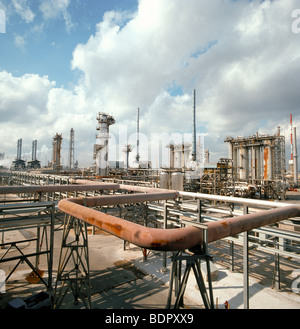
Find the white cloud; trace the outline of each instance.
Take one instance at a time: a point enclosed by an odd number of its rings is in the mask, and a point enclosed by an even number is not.
[[[69,135],[71,127],[75,130],[75,151],[76,157],[82,166],[89,166],[93,161],[93,144],[95,143],[96,121],[96,115],[99,110],[98,103],[88,99],[79,87],[75,92],[60,88],[56,88],[54,82],[49,80],[48,76],[41,76],[34,74],[27,74],[20,77],[15,76],[3,70],[0,74],[0,115],[1,119],[0,124],[0,152],[4,152],[11,156],[15,155],[17,142],[19,138],[23,138],[23,154],[28,157],[28,155],[31,151],[32,140],[38,140],[38,155],[42,156],[41,161],[52,161],[52,154],[49,155],[45,150],[52,149],[52,143],[53,137],[56,133],[63,134],[62,157],[66,164],[68,155]]]
[[[13,0],[12,3],[17,13],[18,14],[20,15],[22,19],[26,21],[26,23],[29,23],[33,21],[35,16],[31,9],[30,8],[27,3],[27,0]]]
[[[25,48],[26,42],[25,37],[18,35],[16,37],[15,35],[14,43],[16,46],[17,47],[23,50],[25,50]]]
[[[48,20],[52,19],[56,19],[61,17],[65,20],[65,24],[68,32],[73,26],[73,25],[69,11],[68,13],[69,0],[43,0],[42,4],[39,7],[43,15],[44,19]]]

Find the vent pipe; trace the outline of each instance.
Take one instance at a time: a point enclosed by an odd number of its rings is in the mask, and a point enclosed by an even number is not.
[[[193,101],[193,123],[192,140],[192,161],[196,161],[196,91],[194,88]]]
[[[139,107],[137,110],[137,149],[136,160],[138,163],[140,158],[139,151]]]
[[[296,131],[296,127],[294,127],[294,131],[293,138],[294,136],[293,145],[294,148],[293,153],[293,160],[294,178],[295,187],[299,186],[298,185],[298,164],[297,147],[297,142]]]

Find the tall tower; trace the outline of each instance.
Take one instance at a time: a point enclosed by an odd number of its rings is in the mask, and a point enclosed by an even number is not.
[[[291,171],[292,175],[293,173],[293,161],[294,163],[293,154],[293,129],[292,118],[292,114],[290,114],[290,136],[291,152],[291,157],[289,162]]]
[[[19,140],[18,138],[17,145],[17,156],[16,160],[21,160],[22,150],[22,138],[20,138]]]
[[[108,175],[108,152],[109,130],[109,126],[115,124],[115,119],[111,116],[105,113],[99,112],[97,117],[98,123],[97,130],[99,130],[99,134],[96,137],[96,143],[94,146],[94,159],[96,159],[96,174],[99,175],[104,176]]]
[[[69,151],[69,169],[73,169],[74,167],[75,162],[74,161],[74,132],[73,128],[71,128],[70,133]]]
[[[294,127],[294,137],[293,144],[294,148],[293,153],[293,161],[294,177],[294,181],[295,187],[298,187],[298,162],[297,145],[297,140],[296,131],[296,127]]]
[[[54,170],[60,170],[61,166],[60,157],[61,159],[61,148],[62,138],[62,134],[59,135],[57,132],[56,134],[53,138],[53,144],[52,142],[53,148],[53,157],[52,166]]]
[[[25,161],[21,159],[22,155],[22,139],[18,139],[17,144],[17,156],[15,161],[13,161],[13,167],[15,170],[24,169],[25,167]]]
[[[138,164],[140,158],[139,149],[139,107],[137,110],[137,149],[136,160]]]
[[[34,140],[32,143],[32,161],[36,161],[37,159],[37,155],[36,157],[37,151],[37,140]]]
[[[192,161],[196,161],[196,90],[194,90],[193,97],[193,121],[192,138]]]
[[[27,167],[32,169],[36,169],[41,167],[40,163],[41,162],[37,160],[37,140],[34,140],[32,143],[32,160],[27,163]]]

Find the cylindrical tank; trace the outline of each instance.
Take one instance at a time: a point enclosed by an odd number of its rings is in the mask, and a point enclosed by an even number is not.
[[[296,131],[296,127],[294,127],[294,132],[293,139],[294,151],[293,155],[294,159],[294,183],[297,188],[298,186],[298,162],[297,145],[297,140]]]
[[[169,189],[169,173],[164,171],[160,173],[160,188],[165,189]]]
[[[241,147],[240,152],[240,179],[246,181],[249,179],[249,159],[248,148],[246,147]]]
[[[172,189],[175,190],[183,191],[183,174],[179,172],[176,172],[172,174]]]
[[[237,174],[238,160],[238,149],[235,147],[233,147],[232,159],[233,161],[232,165],[233,169],[233,178],[237,178]]]

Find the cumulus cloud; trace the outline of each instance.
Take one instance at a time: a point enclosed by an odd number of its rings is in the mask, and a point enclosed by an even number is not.
[[[300,122],[298,106],[300,100],[298,90],[300,82],[300,50],[299,35],[290,31],[293,20],[290,13],[299,5],[296,0],[252,1],[140,0],[136,13],[112,11],[106,13],[96,27],[96,32],[83,44],[78,44],[73,53],[72,68],[82,73],[75,90],[58,89],[48,78],[29,75],[17,78],[5,72],[0,74],[0,107],[4,120],[9,121],[9,114],[15,121],[14,126],[20,135],[17,124],[21,120],[17,109],[22,109],[28,118],[35,114],[35,118],[28,126],[31,132],[36,131],[44,145],[49,145],[55,132],[62,133],[67,142],[71,126],[75,131],[75,151],[86,162],[92,163],[92,148],[95,141],[96,115],[99,110],[115,116],[116,124],[111,127],[111,132],[118,135],[118,125],[126,125],[129,135],[135,132],[136,109],[140,107],[140,131],[146,135],[153,133],[190,133],[192,128],[192,98],[193,88],[197,93],[197,131],[205,133],[205,144],[216,157],[226,156],[226,146],[223,139],[228,135],[253,135],[256,131],[274,133],[278,124],[285,133],[288,127],[284,122],[289,120],[289,114],[293,112],[295,125]],[[55,0],[44,0],[40,7],[45,19],[51,19],[67,12],[69,1],[60,1],[60,7]],[[69,148],[65,142],[64,151]],[[38,125],[35,120],[44,123]]]

